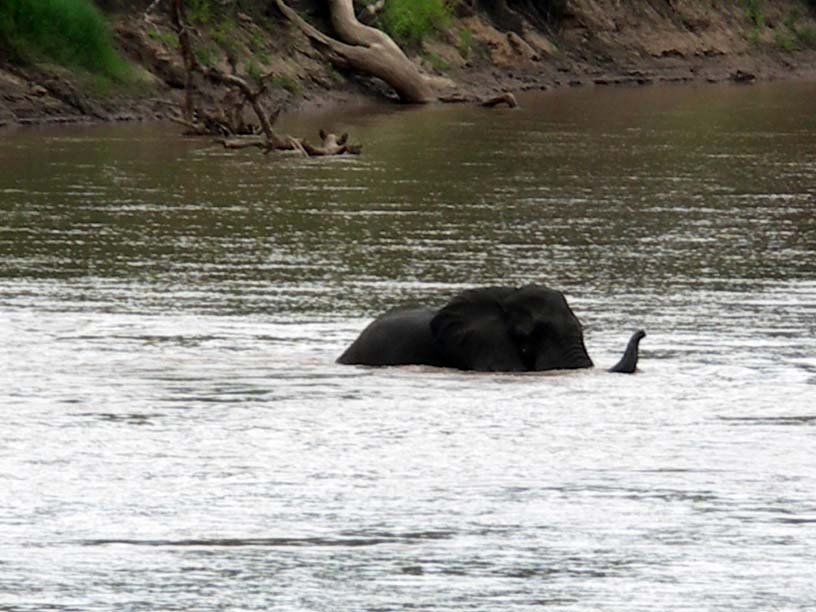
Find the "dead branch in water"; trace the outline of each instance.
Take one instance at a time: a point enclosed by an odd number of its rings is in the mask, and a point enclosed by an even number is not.
[[[273,128],[281,109],[269,113],[260,99],[267,90],[263,79],[271,77],[271,73],[260,78],[260,86],[254,88],[243,78],[235,74],[227,74],[213,67],[203,66],[195,56],[191,38],[191,30],[186,23],[184,0],[171,0],[171,15],[173,27],[177,34],[185,69],[185,94],[182,106],[182,119],[175,121],[188,128],[190,134],[216,136],[226,149],[239,149],[258,146],[266,153],[275,150],[296,151],[306,156],[317,156],[349,154],[360,154],[361,145],[346,145],[346,138],[321,132],[321,146],[314,146],[302,139],[280,134]],[[228,91],[222,100],[222,106],[213,111],[196,106],[194,78],[196,73],[226,87]],[[243,108],[248,102],[258,120],[263,139],[258,138],[257,130],[243,121]],[[250,135],[251,139],[240,139],[239,135]]]
[[[361,152],[361,145],[348,144],[348,133],[340,136],[320,130],[321,143],[318,147],[304,140],[291,138],[286,144],[285,149],[298,151],[303,155],[311,157],[330,156],[348,154],[356,155]],[[279,150],[283,147],[270,147],[268,139],[257,137],[255,138],[224,138],[217,140],[227,149],[236,150],[256,147],[267,153],[273,150]]]
[[[514,95],[510,92],[504,92],[503,94],[481,101],[480,106],[488,108],[492,108],[505,103],[509,108],[518,108],[518,103]]]

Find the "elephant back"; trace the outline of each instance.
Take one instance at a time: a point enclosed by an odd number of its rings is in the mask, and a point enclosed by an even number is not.
[[[369,324],[355,341],[338,359],[338,363],[350,365],[425,365],[440,366],[445,365],[436,352],[431,334],[430,322],[437,312],[429,308],[417,305],[406,305],[389,310]]]

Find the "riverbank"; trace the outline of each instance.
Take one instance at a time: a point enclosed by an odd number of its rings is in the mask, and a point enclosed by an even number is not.
[[[462,98],[484,97],[506,90],[517,91],[573,86],[645,85],[654,83],[816,79],[816,9],[812,3],[795,0],[736,2],[720,7],[699,1],[676,6],[670,1],[626,2],[571,0],[546,10],[521,2],[461,2],[448,22],[421,41],[403,45],[409,57],[426,73],[449,80]],[[119,3],[99,2],[107,11],[117,45],[135,68],[127,83],[106,82],[91,75],[49,64],[21,65],[0,49],[0,127],[96,121],[160,120],[178,117],[186,75],[166,8],[161,1],[150,10],[148,0],[130,0]],[[271,5],[246,0],[215,14],[194,15],[198,60],[227,72],[249,75],[274,73],[268,81],[270,104],[288,110],[315,109],[364,97],[394,98],[392,91],[379,80],[333,68],[322,53]],[[319,2],[304,0],[290,4],[328,33],[332,28]],[[199,86],[205,103],[218,104],[224,90],[202,81]]]

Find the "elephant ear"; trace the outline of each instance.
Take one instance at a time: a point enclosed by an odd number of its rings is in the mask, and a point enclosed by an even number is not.
[[[525,371],[526,369],[518,348],[508,330],[507,319],[502,302],[516,290],[508,287],[490,287],[464,291],[455,297],[437,313],[430,323],[435,347],[447,365],[465,370],[488,371]]]

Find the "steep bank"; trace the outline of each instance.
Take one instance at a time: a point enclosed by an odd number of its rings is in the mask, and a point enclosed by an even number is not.
[[[459,2],[451,19],[435,32],[402,44],[408,54],[425,72],[452,80],[463,95],[488,95],[499,91],[566,86],[628,84],[698,80],[707,81],[795,78],[816,78],[816,3],[810,0],[741,0],[727,3],[713,0],[508,0],[502,1],[472,0]],[[134,75],[127,83],[102,83],[93,76],[50,64],[21,64],[7,46],[0,46],[0,126],[100,120],[161,119],[177,116],[186,76],[165,0],[96,0],[112,23],[117,45],[135,65]],[[273,2],[256,0],[187,0],[195,29],[198,60],[243,75],[275,74],[267,81],[274,104],[290,108],[318,106],[357,96],[394,96],[381,81],[332,67],[322,52],[282,16]],[[325,32],[332,33],[324,1],[300,0],[288,4]],[[224,94],[221,88],[202,82],[202,96],[214,103]]]

